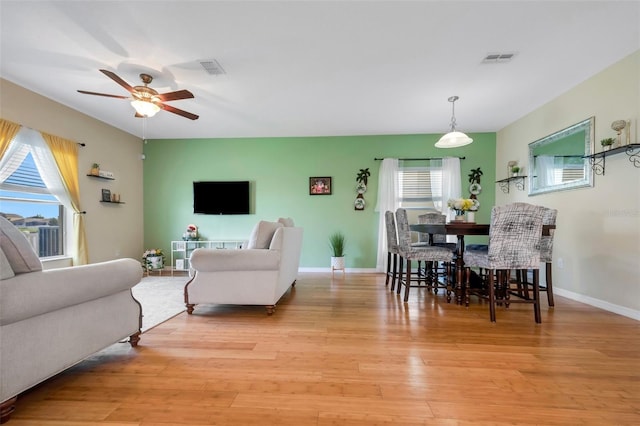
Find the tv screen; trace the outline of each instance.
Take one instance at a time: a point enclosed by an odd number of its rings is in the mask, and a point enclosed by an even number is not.
[[[249,181],[199,181],[193,183],[194,205],[194,213],[216,215],[225,215],[250,214],[250,202]]]

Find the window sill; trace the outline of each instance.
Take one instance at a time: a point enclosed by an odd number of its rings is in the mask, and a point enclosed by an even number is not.
[[[43,266],[43,270],[55,269],[59,268],[68,267],[72,266],[72,258],[69,256],[56,256],[54,257],[40,258]]]

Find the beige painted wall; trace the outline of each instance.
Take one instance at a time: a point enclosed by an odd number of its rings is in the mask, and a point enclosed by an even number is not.
[[[143,248],[143,163],[141,159],[142,147],[141,139],[23,88],[0,78],[0,117],[34,129],[86,144],[79,151],[81,206],[87,212],[86,217],[87,234],[90,263],[126,257],[140,258]],[[113,181],[101,180],[85,176],[93,162],[100,163],[102,169],[113,172],[115,177]],[[100,203],[102,187],[121,194],[122,205]],[[57,266],[64,263],[56,262]]]
[[[557,229],[554,244],[554,263],[553,272],[555,293],[563,295],[635,318],[640,319],[640,277],[638,263],[640,256],[640,169],[633,166],[626,153],[606,157],[605,175],[594,177],[594,187],[552,193],[528,197],[528,187],[523,191],[511,190],[509,194],[496,191],[496,201],[498,205],[519,201],[542,205],[558,209]],[[506,177],[506,165],[509,160],[516,160],[525,165],[525,175],[528,171],[528,143],[592,116],[595,117],[596,152],[602,151],[598,141],[606,137],[615,137],[615,132],[609,127],[614,120],[623,119],[632,121],[631,142],[640,143],[638,128],[640,116],[640,50],[498,132],[496,160],[498,179]]]

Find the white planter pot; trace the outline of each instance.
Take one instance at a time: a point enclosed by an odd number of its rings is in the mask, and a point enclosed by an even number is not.
[[[475,212],[473,211],[468,211],[466,221],[470,223],[475,223]]]
[[[345,268],[345,258],[343,257],[331,257],[331,266],[332,270],[344,270]]]
[[[147,257],[147,269],[155,270],[158,269],[162,269],[164,268],[164,264],[163,257],[161,256],[151,256]]]

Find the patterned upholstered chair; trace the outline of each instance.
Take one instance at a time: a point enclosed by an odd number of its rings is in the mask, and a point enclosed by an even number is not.
[[[418,216],[418,222],[422,224],[429,224],[442,225],[446,224],[446,215],[439,212],[428,212]],[[452,251],[456,249],[456,243],[450,243],[446,241],[446,234],[433,234],[432,239],[433,245],[437,245],[443,247],[451,249]],[[429,242],[429,234],[419,233],[419,241],[424,242]]]
[[[455,257],[457,247],[457,243],[451,243],[446,241],[446,233],[444,230],[444,226],[446,223],[446,217],[447,216],[437,211],[422,214],[418,216],[418,222],[422,224],[443,225],[443,232],[439,233],[431,234],[431,239],[429,233],[418,233],[419,242],[441,247],[451,250]],[[425,266],[425,275],[430,278],[429,282],[439,283],[438,276],[443,276],[449,268],[456,264],[449,265],[441,262],[427,262]],[[434,290],[437,294],[438,289],[438,285],[434,286]],[[453,275],[451,276],[455,277],[455,271],[451,271]]]
[[[396,211],[396,217],[400,258],[400,271],[397,292],[399,295],[402,285],[405,285],[404,302],[408,302],[409,291],[411,287],[423,287],[411,285],[411,261],[440,262],[452,263],[453,255],[452,251],[446,248],[435,246],[424,246],[418,247],[412,246],[411,239],[411,232],[409,226],[406,210],[399,207]],[[447,289],[447,298],[450,302],[451,287],[449,280],[450,272],[445,275],[445,285]],[[406,261],[406,277],[403,279],[402,271],[403,267],[403,260]],[[420,276],[416,281],[420,282]]]
[[[540,285],[539,288],[541,292],[546,292],[547,296],[548,306],[553,308],[554,304],[553,290],[552,273],[553,251],[553,242],[555,229],[549,229],[549,235],[543,235],[541,238],[541,252],[540,259],[541,263],[545,263],[545,285]],[[529,297],[528,291],[532,284],[532,283],[528,281],[528,275],[523,273],[518,273],[516,279],[519,286],[518,289],[523,289],[524,293],[524,297]],[[543,225],[556,225],[557,211],[556,209],[545,208],[543,219]]]
[[[391,285],[390,289],[392,292],[395,288],[397,278],[399,254],[397,235],[394,213],[388,210],[385,214],[386,233],[387,243],[387,265],[385,286],[387,286],[391,277]]]
[[[466,289],[465,304],[469,305],[470,283],[470,267],[477,267],[487,269],[490,316],[492,322],[496,322],[495,309],[498,296],[508,309],[510,303],[517,302],[532,303],[534,308],[534,317],[537,324],[541,322],[539,287],[540,248],[542,233],[542,225],[545,208],[525,203],[515,203],[503,206],[497,206],[492,209],[490,226],[489,243],[487,249],[466,249],[464,253],[464,260],[466,271]],[[511,299],[509,288],[509,270],[533,270],[533,299]]]
[[[541,239],[541,262],[545,262],[545,275],[546,285],[540,288],[541,291],[547,291],[548,306],[553,307],[554,305],[552,275],[553,249],[553,242],[555,229],[550,229],[548,236],[543,235]],[[543,218],[543,225],[556,225],[557,210],[555,209],[546,208]]]

